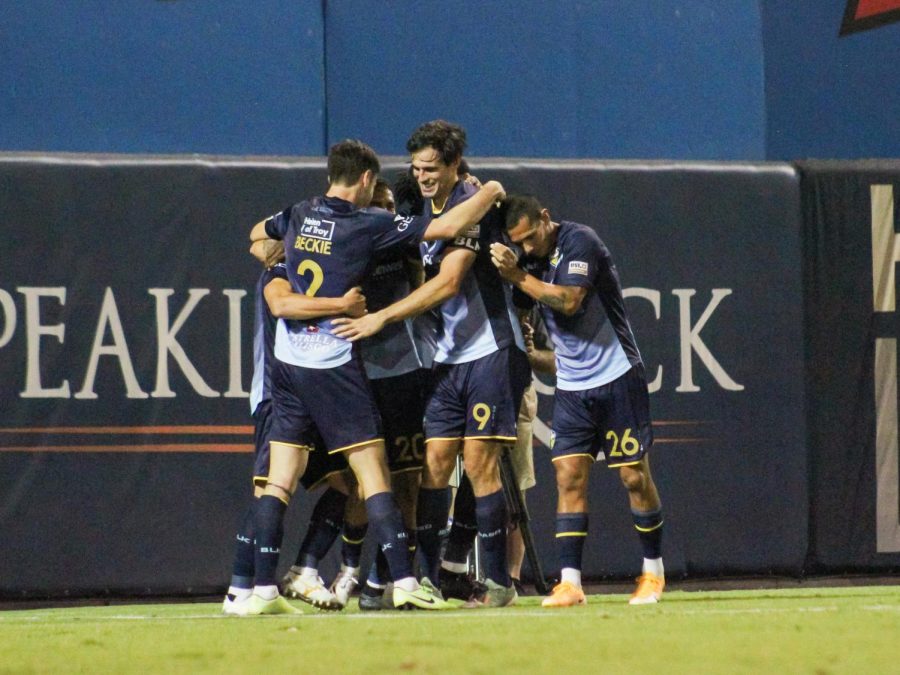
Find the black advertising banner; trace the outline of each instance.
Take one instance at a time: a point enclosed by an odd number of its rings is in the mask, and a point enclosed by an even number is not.
[[[897,292],[896,262],[900,261],[900,228],[894,200],[900,192],[900,161],[866,161],[862,162],[807,162],[800,165],[804,229],[804,293],[806,301],[807,373],[811,511],[810,556],[812,571],[883,570],[900,567],[900,499],[898,493],[897,339],[900,335],[896,302]]]
[[[124,157],[0,155],[0,443],[0,593],[203,592],[224,588],[228,577],[233,535],[250,489],[251,442],[248,398],[252,328],[252,288],[260,268],[246,253],[248,227],[268,214],[325,188],[325,161],[188,157]],[[809,504],[804,407],[799,198],[796,173],[787,165],[470,160],[480,178],[500,178],[510,191],[530,191],[542,199],[555,219],[577,220],[596,228],[617,262],[649,380],[656,437],[652,463],[666,513],[664,552],[669,577],[730,574],[801,573],[806,559]],[[615,473],[597,465],[592,474],[590,536],[585,549],[586,577],[628,577],[640,572],[640,551],[623,490]],[[553,547],[555,484],[546,446],[552,414],[552,382],[542,382],[535,459],[539,484],[526,495],[545,569],[557,569]],[[299,494],[283,550],[292,557],[313,498]],[[391,159],[383,172],[390,179],[403,163]]]
[[[807,506],[802,344],[798,182],[792,167],[779,164],[760,165],[646,162],[548,162],[484,167],[472,161],[479,173],[500,178],[509,189],[530,192],[540,197],[555,219],[575,220],[593,226],[609,248],[618,267],[636,338],[646,365],[656,441],[651,460],[666,516],[664,555],[669,575],[800,573],[806,552]],[[621,576],[636,572],[640,554],[625,495],[616,473],[597,465],[592,474],[590,535],[584,552],[594,574]],[[556,500],[550,468],[533,492],[548,506]],[[534,459],[539,467],[549,465],[549,452],[537,448]],[[542,412],[550,413],[549,399],[542,395]]]
[[[3,591],[181,591],[218,587],[227,581],[234,531],[250,490],[252,440],[248,393],[251,375],[253,286],[261,268],[246,252],[250,225],[326,184],[322,163],[174,158],[106,157],[7,157],[0,161],[0,328],[0,404],[4,413],[0,435],[0,527],[5,543],[0,559]]]

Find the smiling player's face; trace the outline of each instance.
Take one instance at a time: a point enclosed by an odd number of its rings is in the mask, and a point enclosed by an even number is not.
[[[458,161],[448,165],[444,163],[439,154],[434,148],[429,146],[411,154],[411,159],[413,174],[418,184],[423,197],[442,203],[449,195],[458,179],[457,175]]]

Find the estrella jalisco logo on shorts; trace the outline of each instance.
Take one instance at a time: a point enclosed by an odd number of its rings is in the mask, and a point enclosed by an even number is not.
[[[332,221],[305,216],[298,235],[293,248],[307,252],[330,255],[335,223]]]

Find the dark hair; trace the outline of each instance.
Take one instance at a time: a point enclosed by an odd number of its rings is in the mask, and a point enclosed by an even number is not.
[[[421,214],[424,208],[424,201],[419,188],[418,184],[409,171],[399,173],[393,187],[396,205],[396,212],[401,215],[407,216]]]
[[[527,216],[530,222],[539,219],[543,208],[537,198],[528,194],[509,194],[503,203],[503,210],[505,213],[505,223],[507,229],[511,229],[516,226],[523,216]]]
[[[381,178],[377,178],[373,192],[373,197],[369,205],[387,209],[389,203],[387,195],[391,188],[390,184],[385,180]],[[395,205],[393,196],[391,198],[390,205],[393,209]]]
[[[449,165],[461,158],[463,153],[467,146],[466,133],[461,126],[439,119],[424,124],[417,128],[407,141],[406,148],[409,153],[414,153],[431,146],[440,156],[445,165]]]
[[[461,159],[457,171],[458,176],[462,176],[470,173],[470,167],[468,163],[465,159]]]
[[[348,186],[356,183],[365,171],[370,170],[377,175],[380,171],[380,163],[374,150],[363,142],[353,139],[347,139],[337,143],[330,148],[328,159],[328,177],[330,183]]]

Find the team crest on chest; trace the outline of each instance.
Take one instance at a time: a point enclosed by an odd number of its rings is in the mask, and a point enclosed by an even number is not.
[[[550,267],[557,268],[562,259],[562,255],[559,248],[557,246],[549,260]]]

